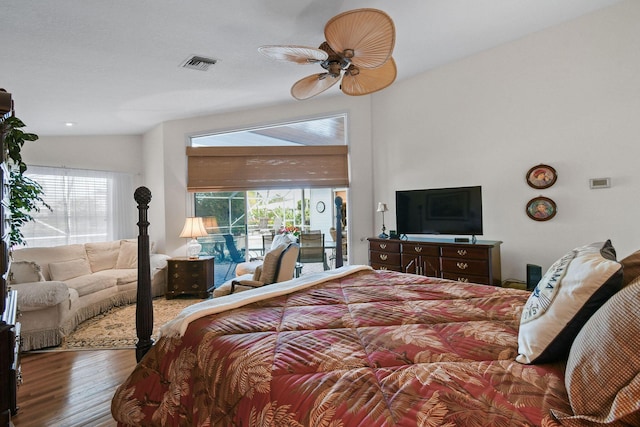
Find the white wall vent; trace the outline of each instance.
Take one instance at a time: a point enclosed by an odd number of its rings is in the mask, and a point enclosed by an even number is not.
[[[209,67],[217,63],[216,59],[199,56],[196,55],[192,56],[182,63],[182,67],[195,70],[206,71],[210,68]]]

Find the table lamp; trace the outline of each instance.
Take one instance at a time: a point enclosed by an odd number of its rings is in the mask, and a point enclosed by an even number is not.
[[[388,209],[386,203],[379,202],[377,208],[377,212],[381,212],[382,214],[382,233],[377,236],[380,238],[388,238],[389,236],[385,233],[386,228],[384,222],[384,213],[389,210]]]
[[[182,231],[179,237],[186,238],[191,238],[187,245],[187,254],[190,259],[197,259],[202,248],[202,245],[197,241],[197,237],[203,237],[208,235],[203,223],[202,217],[187,217]]]

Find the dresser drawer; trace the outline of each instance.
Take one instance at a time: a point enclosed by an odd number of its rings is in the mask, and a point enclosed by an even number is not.
[[[388,265],[371,262],[371,267],[376,270],[388,270],[401,272],[402,270],[400,266],[398,265]]]
[[[205,257],[194,260],[181,258],[173,258],[168,261],[168,289],[165,297],[169,299],[179,295],[193,294],[204,298],[208,297],[208,292],[214,283],[214,259],[211,257]]]
[[[441,269],[443,273],[450,273],[462,275],[484,276],[488,276],[489,270],[488,262],[485,260],[475,260],[467,259],[463,260],[459,259],[441,258]]]
[[[466,283],[490,284],[488,276],[478,276],[462,274],[450,273],[443,273],[442,276],[444,279],[448,279]]]
[[[487,249],[470,247],[469,246],[455,247],[446,246],[441,248],[441,256],[447,258],[474,259],[488,259],[488,253]]]
[[[398,269],[400,269],[400,253],[394,253],[374,251],[370,251],[370,262],[373,266],[373,264],[380,264],[390,266],[397,266]]]
[[[398,242],[388,241],[371,240],[369,248],[371,251],[388,252],[400,252],[400,245]]]
[[[412,254],[416,255],[437,257],[440,255],[438,246],[434,246],[422,245],[414,243],[402,243],[401,248],[401,252],[404,254]]]

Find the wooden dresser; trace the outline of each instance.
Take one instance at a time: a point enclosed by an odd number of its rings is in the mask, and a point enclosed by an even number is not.
[[[369,263],[373,268],[391,270],[468,282],[501,286],[500,241],[478,241],[474,243],[464,243],[443,239],[426,239],[404,240],[369,238]]]
[[[168,290],[165,298],[170,299],[182,295],[195,295],[201,298],[207,298],[209,295],[209,289],[213,289],[214,283],[214,257],[202,257],[195,259],[191,259],[184,257],[176,257],[168,260]]]

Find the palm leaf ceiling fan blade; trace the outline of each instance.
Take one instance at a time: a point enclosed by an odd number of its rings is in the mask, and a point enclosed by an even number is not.
[[[306,64],[317,63],[325,60],[329,57],[326,52],[320,49],[310,47],[293,45],[289,46],[285,45],[268,45],[257,48],[259,52],[272,59],[278,61],[293,62],[299,64]]]
[[[328,73],[321,73],[308,76],[300,80],[293,85],[291,89],[291,93],[293,97],[299,100],[304,100],[312,97],[326,90],[335,84],[340,80],[340,76],[335,76]]]
[[[308,76],[296,82],[291,89],[292,96],[299,100],[305,100],[321,93],[342,80],[341,90],[348,95],[364,95],[378,91],[387,87],[396,79],[397,70],[392,55],[395,43],[395,27],[393,21],[385,12],[376,9],[364,8],[349,11],[339,14],[328,21],[324,28],[325,41],[317,48],[293,45],[268,45],[257,48],[260,52],[271,59],[302,64],[318,63],[326,72]]]
[[[358,69],[352,65],[344,74],[341,85],[341,89],[345,94],[353,96],[366,95],[383,89],[392,84],[396,77],[397,71],[395,62],[391,56],[382,66],[374,69]]]
[[[351,62],[360,68],[375,68],[381,66],[391,57],[395,43],[395,27],[392,19],[385,13],[379,10],[366,8],[345,12],[334,17],[326,24],[324,32],[326,41],[334,51],[347,57],[352,56]]]

